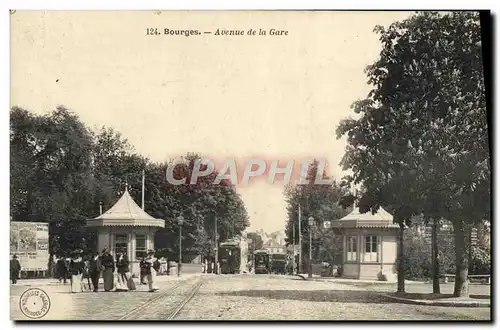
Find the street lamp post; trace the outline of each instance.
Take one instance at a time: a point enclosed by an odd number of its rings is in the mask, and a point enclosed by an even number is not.
[[[178,276],[180,276],[182,260],[182,227],[184,219],[183,216],[180,216],[176,219],[178,220],[179,228],[179,252],[178,271]]]
[[[309,262],[308,277],[311,278],[312,278],[312,230],[314,223],[314,219],[311,215],[308,219],[309,229]]]

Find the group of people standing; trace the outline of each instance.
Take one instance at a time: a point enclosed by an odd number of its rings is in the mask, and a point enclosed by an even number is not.
[[[99,280],[102,274],[105,292],[116,291],[128,291],[137,290],[130,271],[129,261],[125,254],[119,252],[116,256],[116,260],[110,253],[106,247],[100,254],[96,252],[84,261],[82,257],[83,251],[79,250],[73,251],[71,259],[68,264],[64,259],[64,264],[60,262],[61,268],[57,267],[59,279],[66,281],[65,273],[70,275],[71,285],[71,292],[76,293],[83,292],[84,288],[83,278],[86,276],[90,290],[90,280],[92,283],[93,292],[98,292]],[[150,250],[140,263],[141,272],[147,277],[150,293],[158,290],[155,281],[156,273],[159,269],[158,262],[154,256],[154,251]],[[117,275],[116,287],[115,284],[115,270]],[[67,268],[62,267],[67,264]],[[140,282],[143,283],[142,277]]]

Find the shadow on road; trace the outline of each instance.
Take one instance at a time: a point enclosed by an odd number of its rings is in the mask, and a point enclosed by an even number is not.
[[[233,296],[256,297],[280,300],[295,300],[302,301],[325,302],[356,303],[377,303],[384,304],[390,301],[374,292],[350,290],[316,290],[312,291],[302,290],[243,290],[245,291],[223,292],[216,293],[220,296]]]
[[[401,297],[404,298],[422,300],[429,300],[450,299],[458,299],[460,298],[455,298],[453,294],[445,294],[425,293],[401,293],[397,294],[393,294],[397,297]],[[471,299],[485,299],[489,300],[491,297],[488,295],[476,295],[470,294],[469,297]]]

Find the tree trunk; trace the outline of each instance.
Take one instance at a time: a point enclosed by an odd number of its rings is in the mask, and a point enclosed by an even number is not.
[[[455,278],[454,297],[469,297],[468,267],[468,253],[466,247],[467,234],[466,236],[463,220],[460,219],[454,222],[455,246],[456,260],[456,273]]]
[[[405,286],[404,279],[405,281],[404,275],[405,277],[404,270],[404,255],[403,251],[404,247],[404,222],[402,221],[399,223],[400,227],[398,241],[398,247],[397,251],[398,251],[397,285],[397,293],[401,293],[405,292]]]
[[[432,222],[432,273],[433,289],[433,293],[438,294],[440,293],[439,261],[438,256],[438,244],[437,242],[439,226],[439,219],[433,219]]]

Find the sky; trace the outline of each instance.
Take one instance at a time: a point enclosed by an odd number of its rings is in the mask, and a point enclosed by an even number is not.
[[[19,106],[40,114],[54,110],[59,105],[65,105],[90,127],[110,126],[122,133],[139,153],[155,161],[163,161],[194,152],[218,161],[234,158],[239,161],[250,158],[298,162],[307,157],[326,159],[330,175],[339,180],[345,174],[338,165],[344,153],[345,139],[337,140],[335,130],[340,121],[354,115],[349,106],[356,100],[364,98],[370,90],[363,69],[377,59],[381,46],[373,28],[377,25],[385,26],[409,16],[410,12],[251,12],[83,11],[18,11],[11,18],[11,106]],[[268,232],[284,229],[287,215],[282,182],[270,184],[261,179],[237,187],[245,203],[250,219],[249,231],[261,228]],[[146,35],[147,28],[178,30],[200,30],[202,35]],[[215,36],[217,30],[244,30],[244,36]],[[289,31],[286,36],[269,35],[270,29]],[[250,28],[258,31],[255,36],[245,34]],[[259,29],[267,31],[267,36],[259,35]]]

